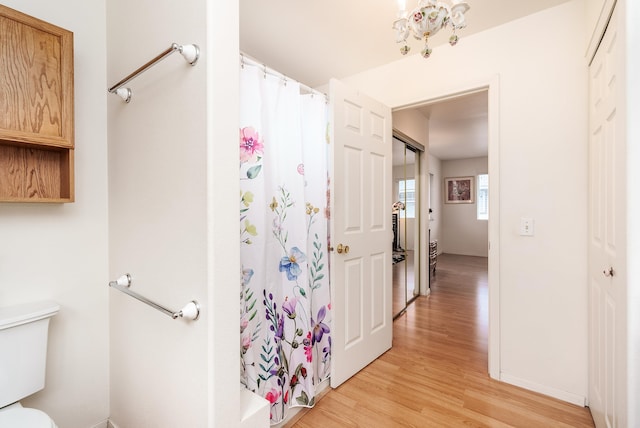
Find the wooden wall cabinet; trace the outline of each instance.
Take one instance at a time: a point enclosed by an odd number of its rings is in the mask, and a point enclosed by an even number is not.
[[[0,202],[74,202],[74,116],[73,33],[64,29],[0,5]]]

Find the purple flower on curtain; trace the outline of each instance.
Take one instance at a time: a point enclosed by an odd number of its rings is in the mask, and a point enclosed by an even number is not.
[[[326,315],[326,309],[323,305],[318,312],[317,321],[314,321],[312,317],[311,321],[313,328],[313,344],[318,343],[322,340],[324,333],[329,333],[330,331],[329,327],[326,324],[322,322]]]
[[[302,272],[298,262],[306,262],[306,257],[304,253],[300,251],[296,246],[291,249],[290,255],[282,258],[280,262],[279,269],[280,272],[286,272],[288,281],[293,281],[297,280],[297,278]]]
[[[277,355],[276,355],[273,362],[274,362],[274,366],[269,372],[271,376],[275,376],[278,377],[277,381],[278,385],[281,385],[281,381],[280,377],[282,377],[284,370],[280,365],[280,361]],[[280,348],[278,345],[278,348],[276,352],[279,352]]]
[[[255,163],[258,159],[258,155],[263,154],[264,149],[264,145],[258,133],[251,127],[245,127],[240,130],[240,161],[243,163],[251,161]]]
[[[293,319],[295,319],[296,315],[296,308],[298,300],[296,297],[290,299],[287,297],[283,303],[282,306],[283,311],[287,314],[288,318]]]
[[[324,353],[324,357],[326,360],[331,352],[332,339],[330,335],[329,337],[328,335],[327,346],[322,349],[322,352]]]
[[[275,336],[276,340],[280,339],[280,341],[283,337],[284,331],[284,317],[282,314],[278,319],[277,325],[277,329],[275,332]],[[273,327],[272,325],[272,329],[273,331]]]

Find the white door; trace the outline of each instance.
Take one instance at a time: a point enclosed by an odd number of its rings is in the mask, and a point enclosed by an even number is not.
[[[597,427],[626,427],[626,251],[625,196],[626,184],[624,115],[622,111],[624,84],[616,16],[615,10],[607,30],[590,67],[590,130],[589,250],[589,406]]]
[[[391,307],[392,265],[391,195],[392,177],[392,128],[390,108],[354,91],[337,80],[332,80],[330,84],[331,122],[331,219],[330,238],[333,249],[330,253],[333,320],[331,386],[335,388],[391,347],[392,337],[392,311]]]

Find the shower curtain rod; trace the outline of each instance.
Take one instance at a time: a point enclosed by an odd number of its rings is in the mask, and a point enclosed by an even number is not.
[[[310,87],[285,75],[246,55],[247,54],[240,53],[240,61],[241,67],[246,65],[260,68],[266,74],[281,78],[285,81],[290,81],[297,82],[300,86],[301,89],[314,95],[318,95],[324,97],[327,102],[329,101],[328,95]]]

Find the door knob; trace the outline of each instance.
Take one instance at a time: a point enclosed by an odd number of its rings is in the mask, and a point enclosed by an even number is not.
[[[611,267],[607,270],[603,270],[603,273],[605,277],[613,277],[614,275],[614,271],[612,267]]]
[[[350,249],[348,245],[344,246],[342,245],[344,244],[338,244],[336,251],[340,254],[344,252],[346,254],[348,254]]]

